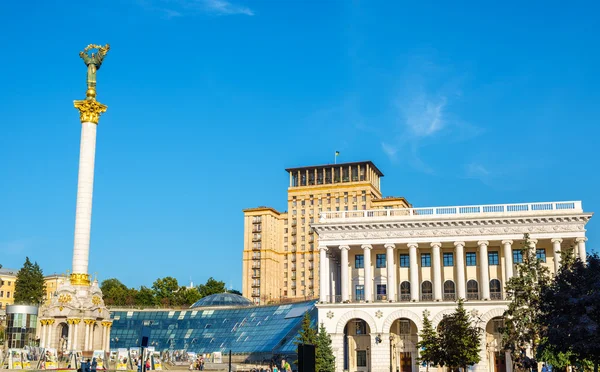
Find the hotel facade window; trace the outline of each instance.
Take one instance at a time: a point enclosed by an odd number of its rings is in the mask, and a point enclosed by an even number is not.
[[[536,252],[536,258],[542,262],[546,263],[546,253],[545,249],[537,249]]]
[[[513,263],[515,264],[524,262],[523,261],[522,250],[514,250],[513,253]]]
[[[477,265],[476,252],[467,252],[466,255],[466,266],[475,266]]]
[[[431,254],[427,253],[423,253],[422,255],[421,253],[421,267],[431,267]]]
[[[499,265],[499,254],[497,251],[493,251],[488,253],[488,264],[491,265],[495,265],[495,266]]]
[[[376,257],[376,268],[385,268],[386,266],[386,254],[377,254]]]
[[[400,254],[399,260],[400,264],[400,267],[406,268],[410,267],[410,256],[407,254]]]
[[[365,285],[356,285],[355,288],[355,300],[360,301],[364,300],[365,299],[364,286]]]
[[[355,258],[355,268],[357,269],[364,268],[364,255],[356,255]]]
[[[422,301],[429,301],[433,300],[433,287],[431,282],[429,281],[424,281],[421,285],[421,297]]]
[[[453,253],[449,252],[443,254],[443,265],[447,267],[449,267],[454,266],[454,262],[453,257],[454,259]]]

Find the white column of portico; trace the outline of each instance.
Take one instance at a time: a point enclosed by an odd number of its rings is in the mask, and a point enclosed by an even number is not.
[[[67,323],[68,325],[68,335],[67,350],[72,350],[73,340],[73,332],[74,334],[73,324],[71,319],[68,319]]]
[[[587,241],[587,238],[583,237],[582,238],[578,238],[575,240],[577,243],[577,251],[580,258],[583,263],[586,263],[587,258],[586,255],[586,246],[585,242]]]
[[[558,272],[560,267],[561,259],[561,243],[564,241],[560,238],[556,238],[551,240],[551,241],[553,245],[554,267],[555,271],[555,276]]]
[[[328,248],[325,246],[319,246],[320,256],[320,271],[319,275],[320,279],[320,302],[324,303],[327,302],[327,295],[329,291],[328,281],[329,279],[329,260],[327,254]],[[86,330],[87,333],[87,327]]]
[[[371,255],[372,245],[366,244],[361,246],[364,252],[364,279],[365,301],[369,302],[373,301],[373,280],[371,266]]]
[[[39,330],[40,334],[39,341],[39,347],[44,348],[45,346],[45,320],[40,320],[40,326]]]
[[[49,320],[48,329],[48,335],[46,345],[47,348],[52,348],[53,344],[53,329],[52,331],[54,320],[52,319],[53,320]]]
[[[395,263],[394,254],[395,244],[391,243],[388,243],[383,246],[386,248],[386,258],[387,280],[387,292],[388,300],[393,301],[397,301],[396,290],[397,284],[395,279],[396,267]]]
[[[513,241],[511,240],[503,240],[502,242],[503,246],[505,262],[504,261],[505,271],[505,284],[513,275],[513,258],[512,247]]]
[[[488,249],[489,241],[479,241],[478,244],[479,248],[480,262],[480,278],[482,293],[482,300],[490,300],[489,277]]]
[[[441,243],[437,242],[434,242],[430,244],[432,248],[432,255],[433,277],[433,293],[435,301],[442,301],[442,287],[441,270],[440,253]]]
[[[410,266],[409,271],[410,279],[411,301],[415,302],[419,300],[418,266],[417,255],[417,250],[418,244],[414,243],[407,244],[409,251],[409,256]]]
[[[340,246],[341,256],[341,292],[342,302],[349,302],[349,263],[348,254],[350,247],[348,246]]]
[[[84,345],[84,349],[82,350],[88,350],[89,339],[90,333],[90,326],[89,321],[85,320],[85,332]]]
[[[75,350],[79,350],[79,333],[80,323],[80,319],[75,319],[74,322],[74,337],[72,345],[74,351]]]
[[[457,286],[457,290],[458,298],[466,299],[465,286],[465,273],[464,254],[464,250],[465,242],[454,242],[456,259],[456,268]]]

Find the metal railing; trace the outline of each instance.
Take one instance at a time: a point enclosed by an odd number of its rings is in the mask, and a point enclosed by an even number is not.
[[[502,293],[500,292],[491,292],[490,295],[490,299],[493,300],[502,300]]]
[[[320,212],[320,222],[325,222],[329,220],[366,218],[388,218],[390,217],[399,218],[439,217],[470,216],[478,217],[488,215],[494,215],[501,214],[512,215],[533,214],[551,211],[561,213],[583,212],[581,201],[564,201],[560,202],[549,202],[487,205],[455,206],[393,209],[383,209],[352,211],[338,211]]]

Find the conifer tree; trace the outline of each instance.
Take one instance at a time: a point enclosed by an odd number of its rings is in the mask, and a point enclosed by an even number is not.
[[[38,305],[42,303],[45,297],[46,293],[44,278],[43,273],[36,261],[33,265],[27,256],[23,267],[18,271],[15,285],[14,300],[14,304],[21,304]]]
[[[511,350],[513,363],[520,368],[527,368],[536,362],[526,355],[526,351],[530,347],[535,353],[540,339],[541,327],[539,320],[542,289],[548,284],[550,279],[549,271],[537,257],[536,250],[529,238],[529,234],[525,234],[521,250],[522,262],[516,264],[516,273],[506,284],[507,297],[511,302],[504,314],[505,323],[503,328],[503,343],[506,350]]]
[[[324,323],[321,323],[319,331],[317,335],[316,343],[315,348],[316,348],[315,352],[316,372],[335,372],[335,358],[332,347],[332,342],[330,336],[327,332],[325,328]]]
[[[430,364],[435,365],[440,363],[440,352],[438,335],[433,327],[430,319],[429,318],[429,311],[425,310],[423,313],[423,327],[420,335],[420,340],[417,345],[420,350],[420,361],[426,363],[428,371]]]
[[[316,345],[317,337],[317,331],[312,327],[310,314],[307,311],[304,315],[301,325],[301,329],[299,331],[295,341],[293,342],[297,345],[303,344],[307,344]],[[297,359],[293,364],[298,364]],[[298,346],[296,349],[298,355]]]
[[[462,299],[459,299],[457,308],[455,312],[449,315],[445,315],[438,328],[439,362],[440,366],[448,366],[452,371],[461,367],[466,371],[468,366],[474,365],[480,361],[480,337],[483,330],[477,325],[478,321],[464,309],[464,303]]]

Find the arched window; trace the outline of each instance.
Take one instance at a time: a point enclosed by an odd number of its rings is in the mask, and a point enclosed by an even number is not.
[[[424,281],[421,286],[421,300],[426,301],[431,301],[433,300],[433,296],[432,283],[429,281]]]
[[[400,300],[403,301],[410,301],[411,297],[410,287],[410,283],[407,281],[403,281],[400,286]]]
[[[444,282],[444,301],[455,301],[456,299],[455,284],[453,281],[449,280]]]
[[[467,280],[467,299],[470,300],[478,300],[479,298],[478,284],[477,281],[473,280],[469,280],[468,282]]]
[[[502,300],[502,293],[501,282],[497,279],[492,279],[490,282],[490,299],[493,300]]]

